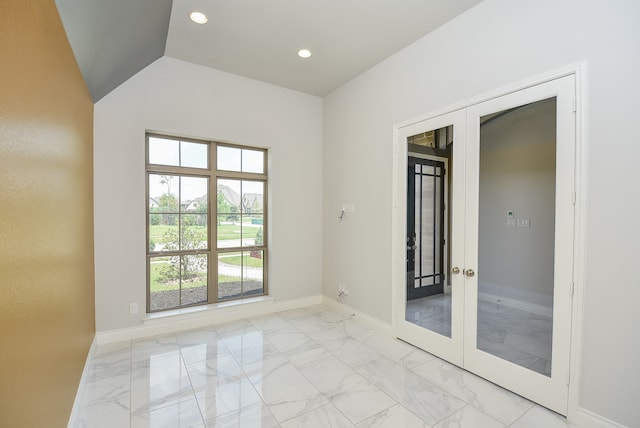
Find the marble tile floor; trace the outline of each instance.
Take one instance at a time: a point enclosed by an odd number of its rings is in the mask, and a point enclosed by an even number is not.
[[[369,329],[353,317],[339,313],[326,306],[318,305],[198,329],[125,342],[97,346],[88,366],[87,378],[72,427],[110,428],[127,427],[306,427],[406,427],[523,428],[536,427],[556,428],[569,427],[565,419],[521,397],[454,366],[408,344]]]
[[[550,376],[551,372],[552,328],[552,318],[494,303],[478,301],[478,348],[499,357],[542,374]],[[451,294],[442,294],[407,302],[406,313],[406,320],[448,337],[451,337]]]

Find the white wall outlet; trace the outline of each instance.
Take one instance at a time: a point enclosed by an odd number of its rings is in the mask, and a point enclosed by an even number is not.
[[[528,218],[524,218],[520,219],[517,219],[517,227],[520,228],[529,228],[530,226],[530,219]]]
[[[138,303],[130,303],[130,314],[137,314],[138,312]]]
[[[512,218],[507,218],[506,222],[506,226],[511,228],[515,228],[516,226],[516,219]]]

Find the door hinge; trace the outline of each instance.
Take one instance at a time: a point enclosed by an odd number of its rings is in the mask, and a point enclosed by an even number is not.
[[[577,101],[575,97],[573,100],[573,104],[572,106],[573,112],[577,112]]]
[[[573,206],[574,205],[576,204],[577,197],[576,192],[574,189],[572,192],[571,198]]]
[[[570,385],[570,381],[571,373],[570,371],[567,372],[566,385],[568,386]]]

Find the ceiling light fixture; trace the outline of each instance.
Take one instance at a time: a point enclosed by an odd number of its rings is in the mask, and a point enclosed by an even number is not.
[[[191,20],[195,23],[200,24],[205,24],[209,21],[208,20],[207,16],[203,13],[196,11],[192,12],[191,12],[189,16]]]
[[[298,51],[298,56],[305,59],[311,57],[312,55],[311,51],[310,51],[307,49],[302,49]]]

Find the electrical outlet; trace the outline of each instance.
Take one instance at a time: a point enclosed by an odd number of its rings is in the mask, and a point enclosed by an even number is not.
[[[130,314],[137,314],[138,312],[138,304],[136,303],[130,303]]]
[[[519,228],[529,228],[530,226],[530,219],[528,218],[524,218],[520,219],[520,218],[516,220],[517,226]]]

